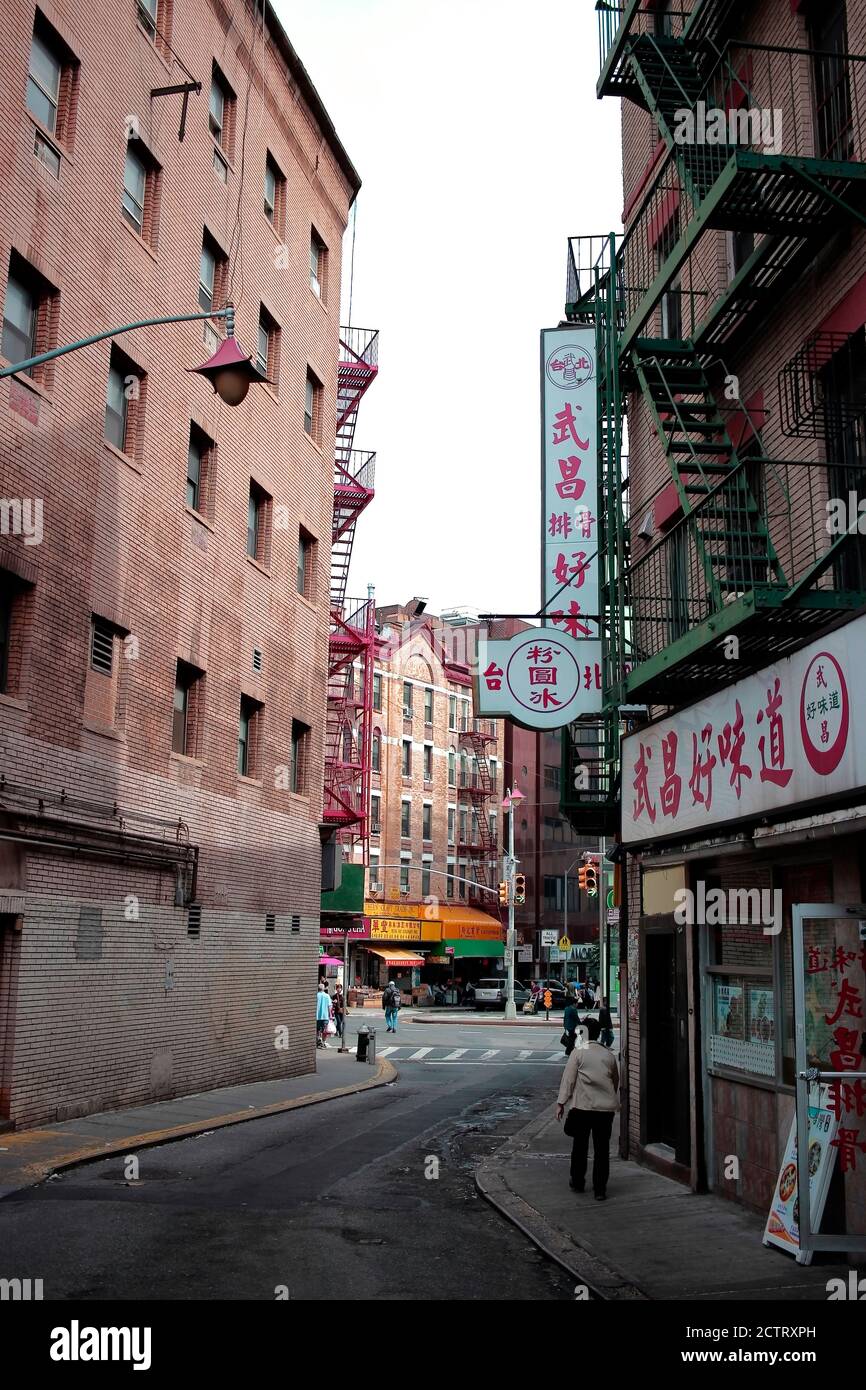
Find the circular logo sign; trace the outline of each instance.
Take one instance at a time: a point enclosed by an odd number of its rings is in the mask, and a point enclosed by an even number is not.
[[[847,686],[840,663],[828,652],[817,653],[810,663],[803,681],[800,704],[800,732],[805,755],[811,767],[818,773],[825,776],[833,772],[842,759],[846,747],[850,720],[850,706]]]
[[[563,390],[570,390],[581,386],[591,380],[594,372],[593,354],[585,347],[575,344],[566,343],[549,355],[546,362],[546,375],[552,385]]]
[[[580,670],[572,651],[553,637],[548,640],[534,638],[515,648],[509,659],[506,670],[506,683],[516,702],[534,714],[562,710],[566,714],[561,723],[567,722],[567,709],[580,690]]]

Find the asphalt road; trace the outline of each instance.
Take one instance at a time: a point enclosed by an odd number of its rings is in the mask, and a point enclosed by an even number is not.
[[[280,1295],[303,1300],[572,1300],[573,1283],[475,1193],[475,1164],[553,1100],[563,1062],[554,1060],[562,1021],[551,1021],[551,1029],[406,1024],[395,1037],[378,1030],[379,1040],[400,1048],[392,1055],[401,1077],[391,1086],[139,1152],[139,1180],[128,1182],[120,1157],[80,1167],[0,1202],[0,1249],[5,1277],[42,1278],[45,1299],[271,1300]],[[398,1054],[426,1047],[432,1051],[404,1066]]]

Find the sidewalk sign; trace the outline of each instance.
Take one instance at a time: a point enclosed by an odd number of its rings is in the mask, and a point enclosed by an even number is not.
[[[797,1188],[796,1112],[792,1122],[763,1238],[763,1245],[775,1245],[793,1255],[799,1250],[799,1204]],[[838,1129],[838,1119],[827,1106],[829,1088],[821,1086],[818,1106],[809,1106],[809,1151],[810,1197],[812,1229],[819,1230],[827,1195],[836,1151],[832,1144]]]

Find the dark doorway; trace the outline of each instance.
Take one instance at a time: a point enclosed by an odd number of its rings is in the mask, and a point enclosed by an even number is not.
[[[9,914],[0,914],[0,1130],[10,1127],[9,1122],[12,1094],[12,1070],[15,1018],[15,1009],[20,933],[16,928],[21,920]]]
[[[641,996],[644,1004],[642,1024],[642,1088],[644,1100],[642,1108],[642,1143],[661,1144],[673,1150],[677,1162],[686,1165],[691,1162],[685,942],[684,932],[669,919],[663,919],[664,925],[654,925],[659,919],[651,919],[655,923],[642,929],[643,963]]]

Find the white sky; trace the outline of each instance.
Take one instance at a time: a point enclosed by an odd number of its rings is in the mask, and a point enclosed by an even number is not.
[[[464,603],[481,611],[533,613],[539,605],[539,330],[563,317],[567,235],[619,230],[622,204],[618,101],[595,99],[598,53],[594,0],[275,0],[276,9],[364,182],[357,204],[353,324],[380,329],[380,374],[361,406],[355,447],[377,450],[376,497],[358,523],[348,593],[362,595],[373,581],[379,604],[425,596],[431,612]],[[352,223],[344,248],[345,323]]]

